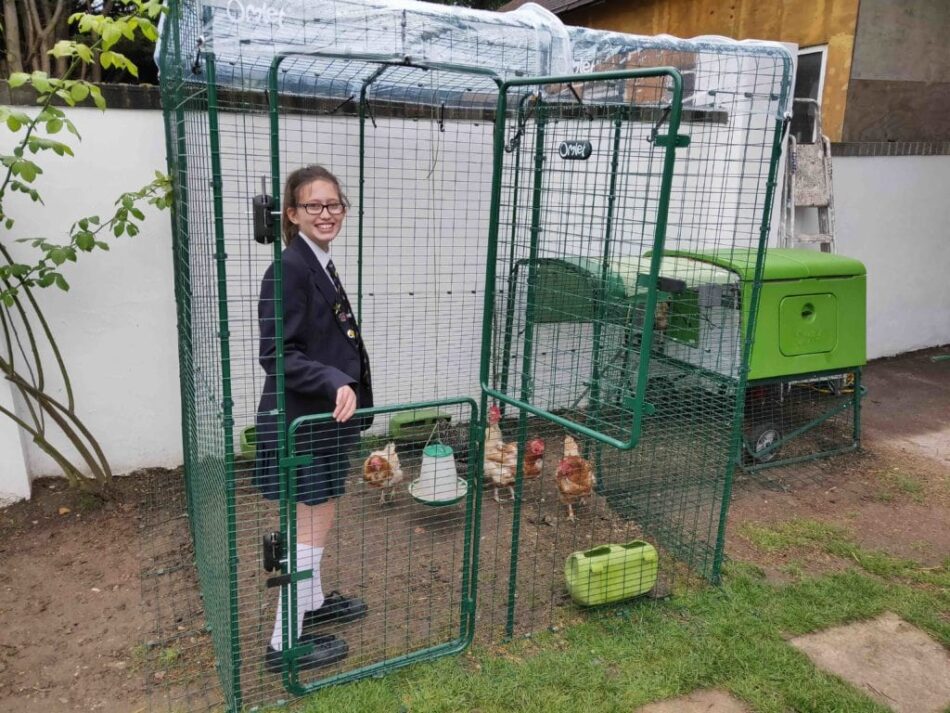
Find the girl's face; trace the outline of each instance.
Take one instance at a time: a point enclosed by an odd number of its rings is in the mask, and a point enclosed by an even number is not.
[[[287,214],[290,221],[297,226],[301,233],[324,250],[328,249],[331,241],[338,235],[345,217],[345,209],[336,185],[324,179],[317,179],[299,188],[296,197],[296,205],[287,209]]]

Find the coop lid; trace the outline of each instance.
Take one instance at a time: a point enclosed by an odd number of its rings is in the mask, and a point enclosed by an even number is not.
[[[763,281],[774,281],[811,278],[856,276],[866,274],[866,268],[860,261],[848,257],[805,249],[787,248],[775,248],[766,250],[763,274]],[[753,249],[735,249],[727,251],[674,251],[666,253],[667,256],[682,256],[720,266],[739,274],[743,281],[751,281],[754,277],[757,251]]]
[[[596,259],[578,256],[566,256],[558,259],[544,259],[537,261],[540,263],[564,267],[583,274],[593,281],[598,281],[601,277],[603,270],[603,262]],[[606,272],[606,279],[605,290],[607,299],[611,300],[626,294],[626,283],[625,276],[611,265]]]
[[[730,271],[710,262],[693,259],[688,257],[666,256],[661,262],[659,273],[660,277],[682,282],[686,288],[696,288],[701,285],[715,284],[722,285],[735,282],[735,275]],[[651,258],[651,253],[649,252],[641,257],[623,258],[611,262],[612,273],[623,282],[625,295],[629,297],[637,293],[638,289],[642,293],[644,288],[642,283],[638,281],[642,275],[649,275]]]
[[[650,273],[650,252],[641,257],[632,257],[615,259],[608,264],[605,276],[605,299],[609,302],[615,302],[646,293],[646,289],[642,278]],[[706,261],[683,257],[665,257],[661,263],[659,274],[661,278],[667,278],[680,282],[688,289],[711,284],[722,285],[736,282],[736,275],[729,270]],[[576,256],[568,256],[563,258],[538,260],[541,264],[568,269],[586,275],[591,282],[597,282],[601,279],[603,264],[600,260]]]

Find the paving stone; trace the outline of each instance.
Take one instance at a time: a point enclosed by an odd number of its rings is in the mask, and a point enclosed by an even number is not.
[[[950,653],[925,633],[891,613],[886,613],[876,619],[834,628],[793,639],[791,643],[811,658],[815,665],[842,678],[898,713],[941,713],[950,707]]]

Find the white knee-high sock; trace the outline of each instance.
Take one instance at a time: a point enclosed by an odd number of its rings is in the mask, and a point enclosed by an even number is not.
[[[298,571],[310,569],[312,573],[311,577],[297,582],[297,589],[296,632],[298,637],[301,636],[304,617],[307,611],[318,609],[324,602],[320,572],[320,566],[322,559],[324,548],[314,548],[299,542],[296,547],[297,558],[296,567]],[[282,596],[278,600],[275,623],[270,644],[273,649],[281,650],[283,646],[282,625]]]
[[[321,565],[324,548],[315,548],[307,545],[297,544],[298,570],[310,569],[312,573],[311,577],[298,583],[297,595],[298,609],[298,616],[302,622],[303,612],[318,609],[324,603],[324,596],[322,588],[321,571]]]

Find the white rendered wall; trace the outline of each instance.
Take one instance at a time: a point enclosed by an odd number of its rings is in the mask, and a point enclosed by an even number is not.
[[[72,289],[65,293],[53,287],[35,293],[49,321],[71,375],[78,414],[98,438],[116,474],[147,466],[172,466],[181,463],[178,363],[169,215],[149,210],[141,233],[134,238],[106,239],[112,250],[81,255],[77,264],[67,263],[62,270]],[[68,112],[83,138],[74,148],[75,158],[41,155],[38,159],[45,172],[36,183],[46,206],[35,206],[17,193],[8,198],[8,210],[17,221],[12,238],[42,236],[62,242],[72,221],[94,213],[107,218],[119,193],[138,189],[152,179],[155,170],[165,170],[164,131],[160,112],[77,109]],[[27,495],[18,478],[12,450],[7,445],[8,418],[0,424],[0,446],[3,450],[0,493]],[[25,468],[31,477],[60,474],[54,462],[34,445],[27,434],[21,433],[25,454]],[[25,260],[36,259],[28,246],[12,243],[13,252]],[[0,133],[7,149],[12,138],[7,131]],[[63,436],[54,434],[53,441],[62,446]],[[53,395],[62,398],[65,392],[58,388]]]
[[[25,454],[19,434],[19,430],[12,420],[4,415],[0,415],[0,507],[10,502],[30,497],[31,490],[29,477],[26,467]],[[7,383],[0,381],[0,407],[16,412],[13,395]]]
[[[937,345],[950,343],[950,202],[947,188],[950,184],[950,156],[834,158],[833,162],[838,253],[863,261],[867,269],[868,358],[872,359]]]
[[[65,267],[71,291],[45,290],[39,295],[73,376],[78,411],[99,439],[117,473],[150,466],[171,466],[181,462],[179,384],[169,216],[150,212],[141,236],[111,240],[112,251],[81,256],[79,264]],[[868,358],[872,358],[950,342],[950,253],[947,249],[950,212],[945,186],[950,185],[950,156],[885,158],[837,158],[834,163],[839,252],[862,260],[868,266]],[[91,213],[107,215],[117,194],[140,187],[165,166],[164,133],[160,111],[76,110],[68,112],[84,137],[73,158],[42,158],[45,172],[38,183],[47,205],[38,210],[14,196],[8,206],[18,220],[15,237],[41,235],[60,238],[73,220]],[[4,418],[0,422],[0,499],[28,496],[28,477],[57,474],[56,466],[25,437],[19,450],[14,428]],[[253,412],[256,388],[238,396],[239,410],[248,417]],[[260,373],[253,377],[253,345],[242,347],[250,384],[259,385]],[[348,250],[338,257],[349,285],[353,278],[352,256]],[[255,327],[249,311],[239,325],[253,335]],[[252,163],[266,173],[266,157],[254,154]],[[431,375],[405,373],[405,378],[424,383]],[[258,178],[249,178],[246,194],[257,192]],[[480,164],[484,159],[482,147],[474,146]],[[367,316],[369,320],[375,302],[367,300]],[[28,249],[16,244],[13,249],[24,255]],[[373,354],[387,354],[377,343]],[[3,392],[0,400],[5,406],[10,396]]]

